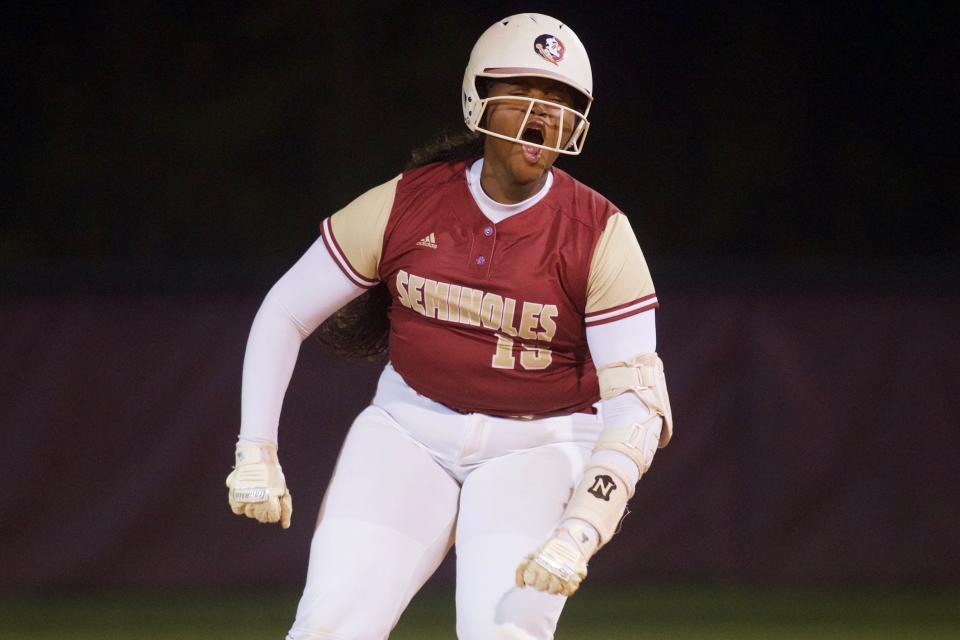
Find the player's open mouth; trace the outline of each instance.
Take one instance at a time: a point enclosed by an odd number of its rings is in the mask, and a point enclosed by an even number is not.
[[[541,145],[544,143],[543,125],[539,123],[530,123],[525,129],[521,135],[521,140],[534,144]],[[541,148],[528,145],[522,145],[523,154],[525,159],[529,162],[534,164],[539,162],[543,151]]]
[[[524,141],[542,145],[544,142],[543,126],[538,123],[530,123],[522,133],[521,138]]]

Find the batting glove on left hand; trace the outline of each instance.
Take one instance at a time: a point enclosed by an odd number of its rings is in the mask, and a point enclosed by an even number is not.
[[[553,536],[536,551],[523,559],[516,570],[516,583],[518,587],[528,586],[540,591],[567,596],[573,595],[587,574],[587,562],[596,550],[598,543],[596,531],[584,521],[576,521],[563,528],[558,529]]]
[[[236,448],[234,470],[227,476],[228,500],[233,513],[253,518],[262,523],[275,523],[279,521],[283,529],[289,528],[292,514],[292,497],[286,486],[285,479],[278,461],[276,445],[239,442]]]

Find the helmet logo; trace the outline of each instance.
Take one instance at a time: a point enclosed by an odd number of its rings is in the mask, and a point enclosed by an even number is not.
[[[542,34],[536,38],[534,45],[535,52],[554,65],[558,64],[563,58],[565,53],[565,48],[562,42],[554,36],[549,34]]]

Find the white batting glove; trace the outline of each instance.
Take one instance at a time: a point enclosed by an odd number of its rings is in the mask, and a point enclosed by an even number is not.
[[[228,501],[234,514],[247,516],[263,523],[275,523],[279,521],[282,528],[289,528],[292,514],[292,497],[286,486],[285,479],[278,461],[276,445],[268,444],[240,442],[236,448],[234,469],[225,480],[228,488]]]
[[[516,570],[516,585],[522,588],[528,586],[540,591],[567,596],[573,595],[587,574],[587,562],[598,547],[599,538],[595,528],[581,520],[571,520],[566,522],[566,526],[557,529],[553,536],[534,552],[523,559]]]

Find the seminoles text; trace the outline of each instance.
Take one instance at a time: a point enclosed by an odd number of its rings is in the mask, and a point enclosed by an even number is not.
[[[542,344],[551,342],[555,334],[558,309],[556,305],[522,301],[518,314],[518,300],[493,293],[426,278],[400,270],[395,278],[399,301],[403,306],[429,318],[460,324],[485,327],[492,330],[497,338],[497,346],[491,362],[491,367],[509,369],[515,368],[514,339],[520,339],[520,364],[524,369],[533,370],[545,369],[552,361],[552,352]]]

